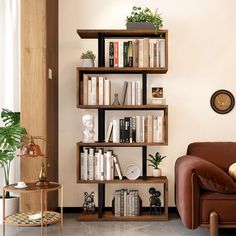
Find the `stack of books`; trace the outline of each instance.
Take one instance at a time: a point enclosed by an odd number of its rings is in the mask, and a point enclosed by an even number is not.
[[[152,39],[148,38],[144,38],[142,39],[137,39],[130,41],[126,42],[120,41],[109,42],[109,67],[142,67],[161,68],[165,68],[165,38]]]
[[[84,75],[83,81],[81,87],[83,91],[82,102],[83,105],[110,105],[111,103],[111,85],[110,80],[104,77],[100,76],[99,77],[95,76],[90,76]]]
[[[152,114],[147,116],[142,116],[126,117],[123,119],[116,119],[110,122],[105,138],[105,142],[109,142],[110,140],[114,143],[121,143],[125,142],[130,143],[160,143],[164,142],[164,117],[160,116],[154,117]]]
[[[114,201],[113,205],[114,211],[115,216],[136,216],[140,215],[141,205],[141,201],[138,192],[138,190],[134,190],[123,189],[119,190],[116,190],[115,193]]]
[[[109,150],[105,152],[101,147],[97,152],[95,148],[84,148],[83,152],[80,154],[81,158],[81,180],[113,180],[115,175],[114,170],[116,169],[117,174],[120,180],[121,178],[122,180],[123,176],[122,171],[119,162],[118,158],[115,154],[114,155],[112,150]]]

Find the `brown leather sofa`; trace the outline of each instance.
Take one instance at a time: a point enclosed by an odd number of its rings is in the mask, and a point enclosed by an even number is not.
[[[176,184],[175,189],[175,194],[176,206],[184,225],[190,229],[194,229],[200,226],[209,227],[211,236],[215,236],[218,235],[218,227],[236,227],[236,183],[228,174],[228,169],[231,164],[236,162],[236,142],[200,142],[198,143],[193,143],[188,146],[187,155],[178,158],[175,165],[175,180]]]

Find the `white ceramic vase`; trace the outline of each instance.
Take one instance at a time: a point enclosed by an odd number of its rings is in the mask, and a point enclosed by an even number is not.
[[[153,169],[152,172],[153,177],[158,177],[162,176],[162,172],[160,168],[156,169]]]
[[[19,197],[14,196],[14,197],[9,198],[5,198],[5,217],[16,213],[19,212]],[[3,222],[3,200],[1,197],[0,202],[0,224],[4,223]]]
[[[94,67],[94,61],[91,59],[83,59],[83,67]]]

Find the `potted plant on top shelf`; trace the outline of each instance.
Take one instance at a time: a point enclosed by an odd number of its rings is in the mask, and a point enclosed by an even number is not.
[[[25,133],[26,135],[26,130],[20,126],[20,113],[11,111],[6,109],[2,109],[1,116],[4,126],[0,128],[0,167],[3,168],[5,184],[6,186],[9,185],[10,169],[12,161],[16,155],[15,153],[17,149],[21,146]],[[6,216],[17,212],[19,207],[19,199],[16,197],[11,197],[9,192],[6,192],[6,198],[5,202]],[[2,216],[2,197],[0,197],[0,219],[2,223]]]
[[[160,152],[156,152],[156,154],[154,155],[149,154],[150,159],[149,157],[148,161],[152,164],[147,165],[150,166],[154,167],[153,168],[152,173],[153,177],[158,177],[162,176],[162,172],[160,168],[159,167],[159,166],[162,161],[166,156],[162,156],[158,153]]]
[[[156,8],[155,12],[153,12],[148,8],[147,7],[143,9],[140,7],[134,6],[130,15],[126,17],[126,23],[128,31],[130,29],[136,30],[134,29],[154,29],[158,30],[163,26],[163,22],[161,17],[160,14],[159,15]]]
[[[81,58],[83,61],[83,67],[94,67],[94,61],[96,57],[94,53],[90,50],[87,51],[83,53],[82,52]]]

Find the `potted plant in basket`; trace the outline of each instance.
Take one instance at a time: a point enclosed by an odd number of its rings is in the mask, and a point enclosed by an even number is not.
[[[127,29],[154,29],[158,30],[163,26],[163,22],[161,17],[160,14],[159,15],[156,8],[155,12],[153,12],[148,8],[147,7],[143,9],[140,7],[134,6],[130,15],[128,17],[127,15],[126,21]]]
[[[162,156],[158,153],[160,152],[156,152],[156,154],[154,155],[149,154],[150,159],[149,157],[148,161],[152,164],[147,165],[149,166],[152,166],[153,167],[153,171],[152,173],[153,177],[158,177],[162,176],[162,172],[160,168],[159,167],[159,166],[162,161],[166,156]]]
[[[96,57],[94,53],[91,51],[89,50],[87,51],[83,53],[82,52],[81,58],[83,61],[83,67],[94,67],[94,61]]]
[[[5,185],[9,185],[10,170],[11,162],[14,159],[16,150],[21,146],[23,138],[26,133],[26,130],[20,126],[20,113],[11,111],[6,109],[2,109],[1,116],[4,126],[0,128],[0,167],[3,168],[4,175]],[[17,212],[19,207],[19,199],[16,197],[11,197],[9,192],[6,192],[5,207],[6,205],[6,216]],[[0,219],[2,216],[2,197],[0,197]],[[2,218],[0,222],[2,223]]]

